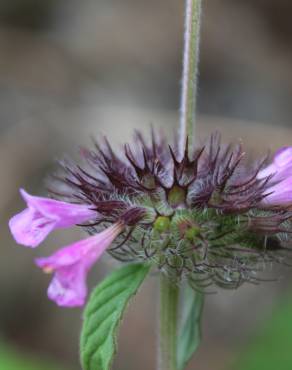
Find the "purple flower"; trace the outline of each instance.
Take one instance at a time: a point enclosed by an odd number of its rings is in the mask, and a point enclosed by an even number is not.
[[[283,147],[276,152],[274,156],[273,161],[271,164],[259,172],[258,177],[260,180],[271,175],[270,185],[267,189],[267,196],[262,200],[265,205],[286,206],[292,205],[292,147]]]
[[[36,264],[43,269],[43,271],[48,273],[53,272],[55,273],[48,289],[48,295],[50,299],[54,301],[60,306],[74,307],[83,305],[87,295],[87,289],[86,280],[88,271],[125,227],[122,223],[116,223],[103,231],[86,239],[76,242],[59,250],[49,257],[36,259]]]
[[[37,247],[46,237],[52,230],[62,228],[67,228],[79,223],[85,222],[90,219],[96,219],[97,213],[91,209],[85,204],[72,204],[57,200],[29,195],[25,190],[21,189],[20,192],[27,205],[27,208],[10,219],[9,224],[11,232],[17,243],[30,247]]]
[[[288,206],[292,205],[292,176],[290,176],[283,180],[268,188],[267,190],[269,194],[264,198],[263,203],[268,205],[283,206]]]
[[[268,176],[273,175],[273,180],[280,180],[292,175],[292,147],[284,147],[277,150],[275,154],[272,163],[259,172],[258,177],[260,179],[264,178]]]

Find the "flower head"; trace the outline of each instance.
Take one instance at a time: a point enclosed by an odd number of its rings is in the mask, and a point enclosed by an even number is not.
[[[82,149],[81,153],[85,163],[83,167],[63,164],[64,173],[52,186],[52,193],[56,199],[50,201],[63,205],[49,212],[41,210],[41,219],[39,227],[39,208],[27,201],[31,219],[26,214],[15,216],[26,221],[21,229],[14,220],[11,230],[14,234],[23,228],[25,235],[32,235],[32,239],[39,241],[53,228],[76,223],[85,228],[91,237],[61,250],[51,257],[37,260],[37,264],[45,270],[53,270],[55,274],[49,289],[49,296],[60,304],[74,305],[83,303],[86,295],[86,273],[103,251],[107,250],[110,255],[122,262],[146,261],[176,280],[187,279],[195,289],[213,284],[227,288],[236,288],[244,282],[257,282],[257,270],[265,266],[266,262],[283,260],[290,238],[292,214],[287,207],[291,202],[290,189],[290,148],[285,148],[277,152],[271,165],[266,165],[266,161],[252,164],[246,161],[241,145],[222,146],[219,134],[213,134],[204,146],[198,148],[189,156],[186,150],[182,157],[153,131],[150,143],[137,131],[135,139],[136,148],[125,145],[123,151],[116,155],[106,139],[100,143],[95,143],[94,150]],[[41,239],[35,238],[34,229],[41,230]],[[26,238],[19,237],[18,241],[26,243]],[[83,207],[81,213],[74,207]],[[82,214],[80,221],[76,216]],[[73,207],[76,211],[72,217]],[[50,226],[46,227],[47,220]]]

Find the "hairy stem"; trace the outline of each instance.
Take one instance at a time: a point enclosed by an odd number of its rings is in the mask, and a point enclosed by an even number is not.
[[[182,87],[180,113],[180,122],[179,141],[180,155],[182,155],[185,149],[186,142],[186,138],[189,137],[189,145],[188,150],[190,151],[194,143],[194,132],[196,109],[196,98],[197,90],[198,70],[199,54],[200,32],[201,15],[202,5],[202,0],[185,0],[185,28],[184,39],[183,62]]]
[[[180,155],[182,156],[186,148],[187,137],[189,137],[188,151],[191,151],[194,141],[194,131],[196,108],[197,78],[198,72],[201,10],[202,8],[202,0],[185,0],[185,28],[184,39],[183,68],[180,115],[179,146]],[[171,281],[163,274],[161,274],[160,281],[160,320],[159,355],[158,370],[178,370],[177,351],[178,319],[179,297],[179,289],[177,285]]]
[[[177,336],[178,316],[178,312],[179,290],[178,286],[167,278],[164,274],[161,274],[160,281],[160,331],[159,346],[160,348],[158,370],[177,370]]]

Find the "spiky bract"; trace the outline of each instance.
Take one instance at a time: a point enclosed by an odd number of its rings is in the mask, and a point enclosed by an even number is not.
[[[222,146],[220,140],[220,135],[215,134],[201,147],[196,149],[190,157],[186,151],[180,159],[176,150],[168,146],[165,139],[152,132],[152,139],[149,144],[138,131],[135,137],[136,148],[125,145],[122,153],[115,153],[106,139],[101,143],[95,143],[95,150],[82,149],[82,154],[88,163],[86,168],[63,164],[67,174],[59,180],[66,184],[67,190],[58,194],[68,201],[88,204],[97,212],[96,221],[83,226],[91,233],[120,220],[126,225],[125,230],[108,251],[114,257],[122,261],[149,261],[165,272],[176,281],[186,277],[195,288],[205,287],[213,283],[226,288],[234,288],[246,281],[254,283],[258,282],[257,271],[263,269],[266,263],[272,261],[281,262],[289,245],[292,213],[283,207],[266,205],[264,201],[269,194],[269,187],[272,181],[272,176],[261,178],[258,174],[265,164],[265,160],[255,164],[248,163],[240,145]]]

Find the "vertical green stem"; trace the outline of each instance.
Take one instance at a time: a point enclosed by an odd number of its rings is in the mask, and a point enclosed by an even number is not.
[[[160,279],[160,331],[159,346],[160,344],[159,362],[158,366],[159,370],[177,370],[177,337],[178,315],[179,287],[171,281],[162,273]]]
[[[194,130],[196,110],[197,78],[198,72],[201,12],[202,6],[202,0],[185,0],[185,28],[184,41],[183,64],[182,89],[181,97],[179,141],[179,149],[181,157],[185,151],[186,139],[189,136],[189,142],[188,151],[191,151],[194,141]],[[159,370],[178,370],[177,357],[178,313],[179,299],[179,288],[163,274],[161,274],[160,283],[160,332],[159,345],[160,349],[159,358]]]
[[[188,150],[191,151],[194,141],[194,131],[196,111],[196,103],[198,72],[199,55],[200,33],[201,14],[202,6],[202,0],[185,0],[185,28],[184,39],[183,62],[182,87],[181,97],[180,116],[179,146],[181,157],[184,151],[186,143],[186,138],[189,137],[189,145]]]

